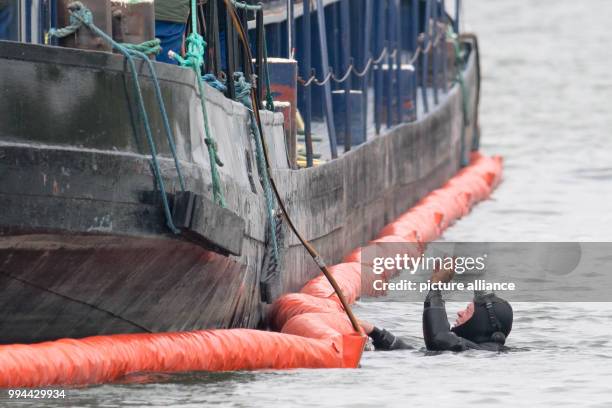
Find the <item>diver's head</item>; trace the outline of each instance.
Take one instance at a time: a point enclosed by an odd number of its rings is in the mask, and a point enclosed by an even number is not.
[[[513,312],[509,303],[493,294],[488,294],[475,297],[473,302],[468,305],[466,309],[459,312],[455,325],[451,330],[459,336],[476,343],[497,342],[495,343],[504,344],[506,338],[509,334],[512,328],[513,318]]]
[[[454,326],[458,326],[464,323],[472,317],[474,313],[474,302],[470,302],[466,307],[466,308],[461,310],[457,312],[457,317]]]

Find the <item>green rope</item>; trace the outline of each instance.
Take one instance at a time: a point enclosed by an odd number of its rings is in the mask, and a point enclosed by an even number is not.
[[[251,95],[252,84],[248,82],[242,72],[234,72],[235,86],[235,99],[241,103],[245,106],[251,111],[253,110]]]
[[[156,39],[146,41],[139,44],[121,43],[122,46],[131,51],[135,51],[140,52],[147,55],[158,55],[162,50],[161,46],[161,42],[158,38],[154,38]]]
[[[275,203],[272,191],[264,155],[262,142],[253,109],[251,97],[251,92],[252,86],[245,78],[243,72],[235,72],[234,86],[236,95],[234,99],[246,106],[250,114],[250,130],[255,142],[255,154],[257,167],[263,189],[266,202],[266,208],[274,257],[277,264],[279,260],[278,240],[276,233]],[[213,87],[221,92],[225,92],[228,86],[211,74],[207,74],[203,76],[203,80]]]
[[[48,35],[52,37],[63,38],[68,36],[77,32],[80,27],[85,23],[74,15],[75,12],[82,10],[83,5],[79,2],[72,2],[67,7],[70,13],[69,20],[69,25],[65,27],[57,29],[55,28],[50,28]],[[91,12],[89,12],[90,16],[89,17],[91,22],[93,22],[93,18],[91,16]]]
[[[270,233],[275,261],[279,261],[279,255],[278,242],[276,234],[275,203],[275,199],[271,188],[270,177],[266,165],[261,137],[255,116],[252,103],[251,94],[252,84],[247,81],[242,72],[235,72],[235,84],[236,100],[244,105],[249,110],[250,116],[250,128],[255,144],[255,151],[257,167],[264,193],[266,204]]]
[[[275,205],[275,199],[271,187],[270,176],[266,164],[260,132],[255,115],[251,97],[252,84],[246,81],[243,73],[239,72],[235,72],[235,99],[247,107],[250,113],[250,128],[255,144],[256,161],[261,183],[263,188],[266,202],[267,212],[274,257],[277,264],[280,260],[276,230]],[[266,40],[264,31],[264,59],[266,91],[266,109],[272,111],[275,109],[271,89],[269,73],[267,62],[268,57]],[[246,3],[232,0],[233,7],[244,9],[251,11],[258,11],[262,9],[262,4],[250,5]]]
[[[51,28],[48,33],[49,36],[59,38],[64,38],[77,32],[79,28],[81,28],[84,23],[72,14],[78,10],[78,5],[83,3],[77,2],[73,3],[69,4],[68,8],[70,12],[69,25],[65,27],[57,29],[58,28]],[[155,54],[156,55],[160,53],[162,49],[160,45],[161,43],[159,39],[155,38],[155,39],[146,41],[140,44],[121,43],[121,46],[131,51],[137,51],[149,55]]]
[[[221,181],[217,166],[224,166],[218,154],[218,146],[210,132],[209,123],[205,100],[203,81],[201,72],[204,64],[204,57],[206,49],[206,43],[201,35],[196,31],[198,26],[196,0],[191,0],[192,31],[186,40],[187,47],[187,51],[184,58],[172,52],[171,57],[177,61],[180,66],[193,69],[197,80],[200,101],[203,117],[205,134],[204,141],[207,147],[211,169],[211,177],[214,201],[222,207],[226,207],[226,202],[221,189]]]
[[[447,38],[452,41],[455,53],[455,65],[457,69],[456,81],[460,87],[462,98],[462,112],[461,143],[461,152],[460,154],[461,166],[465,167],[469,164],[469,160],[467,156],[466,140],[466,127],[469,123],[469,105],[467,88],[463,77],[464,63],[463,53],[461,49],[458,37],[450,25],[447,32]]]
[[[157,151],[143,97],[138,75],[133,57],[135,55],[147,61],[152,72],[156,90],[156,96],[161,98],[161,93],[159,89],[159,84],[152,65],[149,59],[144,53],[134,50],[130,50],[115,41],[93,23],[93,16],[90,10],[78,1],[69,4],[68,8],[70,12],[70,24],[67,28],[50,30],[50,32],[57,36],[62,35],[69,31],[76,32],[83,24],[87,27],[94,33],[109,43],[125,57],[128,63],[138,104],[139,112],[144,128],[146,136],[151,152],[151,160],[154,177],[159,187],[165,216],[167,225],[173,233],[179,234],[180,230],[173,223],[168,199],[157,156]],[[184,191],[184,184],[172,136],[169,130],[169,125],[163,101],[158,99],[163,116],[169,142],[174,158],[181,187]]]
[[[258,11],[262,9],[263,7],[261,4],[253,5],[247,3],[234,0],[231,1],[235,8],[242,9],[249,11]]]

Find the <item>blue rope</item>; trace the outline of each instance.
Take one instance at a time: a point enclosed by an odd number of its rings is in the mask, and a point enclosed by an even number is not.
[[[149,119],[145,107],[136,67],[134,61],[133,54],[147,61],[150,70],[152,74],[156,96],[159,102],[166,132],[177,170],[181,187],[184,191],[184,183],[180,168],[172,134],[166,112],[154,67],[147,56],[142,52],[128,49],[116,42],[103,31],[98,28],[93,22],[93,16],[90,10],[81,3],[77,1],[70,4],[69,8],[71,15],[69,29],[77,31],[78,27],[73,27],[79,23],[87,27],[93,32],[109,43],[123,55],[128,62],[138,103],[139,112],[144,126],[146,136],[151,152],[151,159],[154,176],[159,187],[165,216],[167,225],[172,232],[180,235],[180,231],[173,223],[165,187],[161,172],[157,158],[157,150],[155,142],[153,138]],[[50,31],[55,35],[63,29]]]
[[[227,92],[227,86],[217,78],[214,74],[208,73],[203,76],[202,79],[212,87],[223,93]]]

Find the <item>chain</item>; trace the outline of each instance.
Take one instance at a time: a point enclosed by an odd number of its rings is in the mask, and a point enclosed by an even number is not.
[[[400,49],[396,49],[389,55],[389,50],[386,45],[377,58],[369,57],[364,67],[360,72],[355,66],[352,59],[344,74],[338,78],[331,68],[322,80],[317,79],[313,69],[310,77],[306,80],[299,76],[298,81],[303,87],[307,87],[313,84],[319,86],[324,86],[330,81],[337,83],[342,83],[349,79],[352,73],[357,77],[363,77],[369,73],[373,65],[379,65],[387,57],[394,60],[398,55]],[[426,54],[439,45],[441,40],[445,38],[445,32],[440,29],[436,35],[434,41],[428,41],[427,46],[423,48],[425,40],[425,34],[421,33],[417,38],[418,45],[411,58],[408,62],[409,65],[413,65],[417,61],[421,54]],[[444,24],[438,24],[441,28]]]

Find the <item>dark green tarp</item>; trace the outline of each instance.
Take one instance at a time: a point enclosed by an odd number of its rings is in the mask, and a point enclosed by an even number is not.
[[[190,0],[154,0],[156,20],[168,21],[173,22],[186,23],[189,15],[190,7]]]

